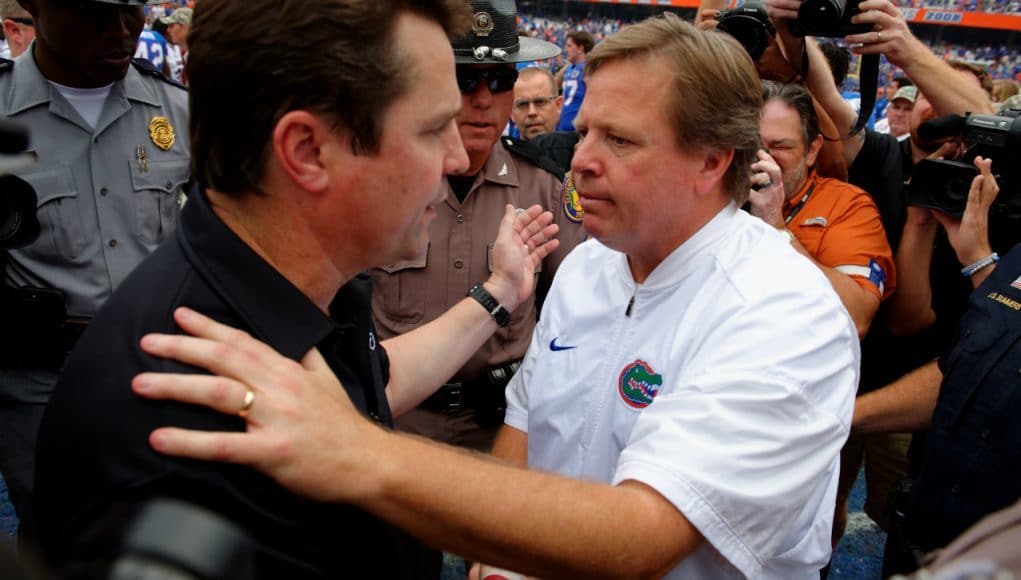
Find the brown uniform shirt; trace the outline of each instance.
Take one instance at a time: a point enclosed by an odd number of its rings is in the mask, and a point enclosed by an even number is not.
[[[507,204],[522,208],[538,204],[554,213],[554,222],[560,226],[558,251],[546,258],[537,274],[539,287],[548,287],[560,262],[585,236],[577,212],[564,207],[565,195],[561,181],[557,176],[535,165],[524,157],[513,154],[505,147],[506,137],[495,144],[488,161],[479,173],[463,203],[459,203],[448,182],[446,202],[437,207],[437,216],[430,225],[428,251],[415,259],[373,269],[372,313],[379,335],[384,339],[410,331],[437,318],[465,297],[470,287],[489,278],[492,268],[490,254]],[[473,379],[489,368],[522,358],[528,346],[537,317],[534,293],[512,313],[510,324],[498,330],[475,354],[455,376],[457,380]]]

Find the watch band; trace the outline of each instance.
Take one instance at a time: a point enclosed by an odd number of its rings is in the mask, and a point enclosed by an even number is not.
[[[476,284],[468,291],[467,295],[474,299],[486,309],[500,327],[506,327],[510,321],[510,314],[505,307],[504,307],[480,284]]]

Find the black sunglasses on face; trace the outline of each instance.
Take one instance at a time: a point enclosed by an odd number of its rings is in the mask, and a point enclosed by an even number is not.
[[[456,72],[457,81],[460,91],[464,94],[472,93],[478,87],[480,82],[485,80],[490,93],[499,93],[512,90],[518,76],[518,71],[513,68],[479,68],[457,67]]]
[[[7,18],[16,23],[21,24],[25,26],[34,26],[34,22],[32,18],[17,17]]]

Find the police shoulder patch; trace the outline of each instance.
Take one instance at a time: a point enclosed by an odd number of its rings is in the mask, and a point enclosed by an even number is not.
[[[561,195],[562,201],[562,207],[565,218],[574,223],[582,223],[584,216],[584,211],[579,199],[573,180],[573,175],[569,172],[566,176],[563,186]]]
[[[651,366],[643,360],[637,359],[631,363],[625,366],[618,377],[618,391],[621,398],[629,407],[636,409],[644,409],[651,404],[661,388],[663,381],[662,376],[655,373]]]

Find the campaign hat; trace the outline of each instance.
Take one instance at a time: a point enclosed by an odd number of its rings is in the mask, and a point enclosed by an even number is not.
[[[456,64],[493,64],[527,62],[553,58],[561,53],[561,49],[557,45],[541,40],[528,37],[520,37],[517,33],[517,12],[514,0],[471,0],[469,4],[473,14],[471,32],[452,41]]]

